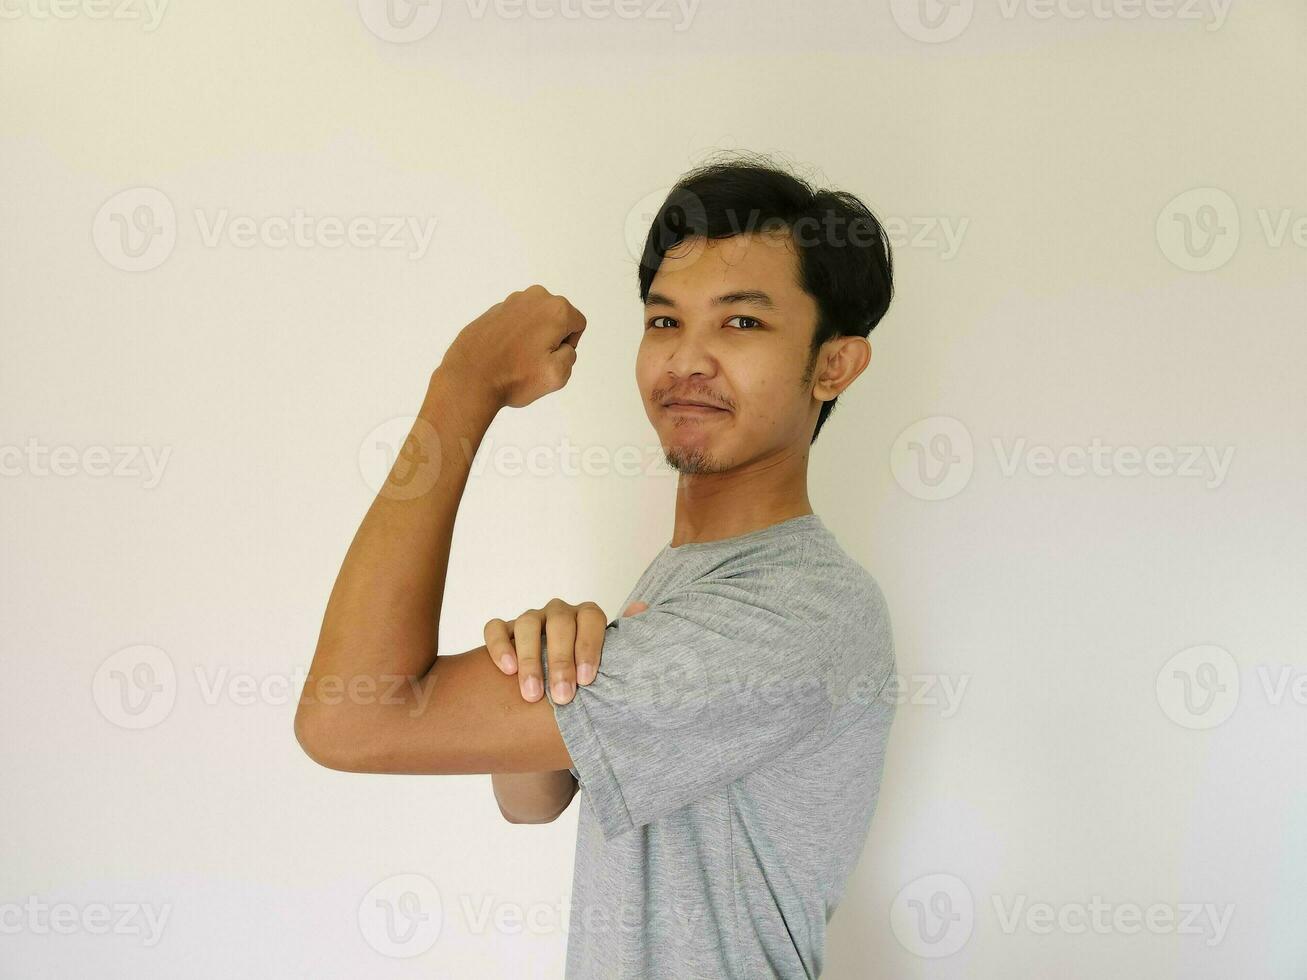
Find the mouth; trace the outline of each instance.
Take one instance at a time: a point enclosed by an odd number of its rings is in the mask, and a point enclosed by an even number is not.
[[[663,408],[667,411],[674,414],[701,417],[709,417],[727,414],[725,409],[702,404],[686,402],[665,402]]]

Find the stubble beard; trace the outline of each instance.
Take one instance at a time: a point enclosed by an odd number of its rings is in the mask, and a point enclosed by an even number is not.
[[[715,457],[697,448],[686,449],[678,447],[664,450],[664,457],[670,468],[683,475],[709,474],[723,472],[729,468]]]

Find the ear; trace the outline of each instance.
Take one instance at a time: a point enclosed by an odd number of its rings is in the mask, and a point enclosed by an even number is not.
[[[871,358],[872,348],[867,338],[855,336],[838,336],[824,344],[818,354],[813,396],[822,401],[831,401],[844,391],[866,368]]]

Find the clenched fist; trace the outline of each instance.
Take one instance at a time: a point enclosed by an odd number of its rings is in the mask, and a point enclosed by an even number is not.
[[[447,351],[441,365],[472,382],[488,385],[500,406],[522,407],[566,385],[577,356],[576,350],[587,319],[564,297],[553,294],[538,284],[513,293],[462,329]]]

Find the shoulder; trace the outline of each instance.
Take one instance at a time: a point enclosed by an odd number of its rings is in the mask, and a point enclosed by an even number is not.
[[[670,602],[683,608],[729,612],[733,618],[745,616],[793,629],[842,632],[849,630],[876,632],[889,629],[888,605],[879,584],[870,572],[842,548],[833,535],[823,529],[819,532],[790,536],[762,543],[707,569],[669,595]]]
[[[796,578],[791,587],[812,596],[824,616],[837,620],[852,621],[863,627],[874,624],[888,625],[889,612],[887,601],[878,581],[868,569],[845,550],[834,536],[828,532],[812,536],[807,545],[802,563],[796,570]]]

